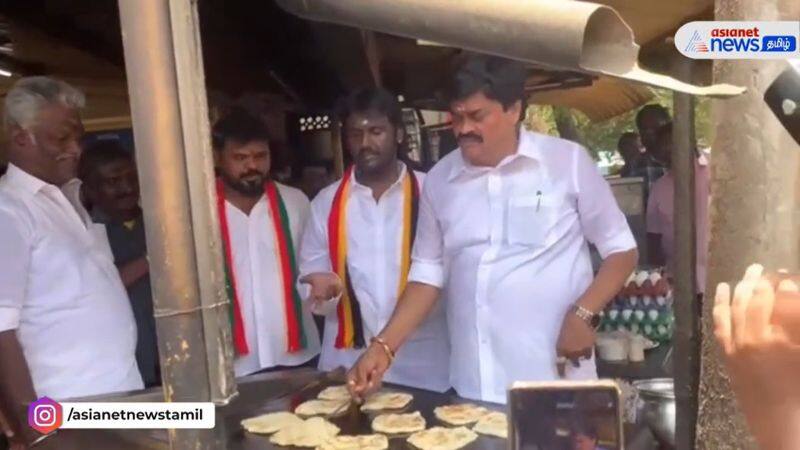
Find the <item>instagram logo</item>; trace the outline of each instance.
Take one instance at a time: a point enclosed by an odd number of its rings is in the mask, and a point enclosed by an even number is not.
[[[42,397],[29,405],[28,412],[28,422],[31,427],[40,433],[44,434],[48,434],[60,427],[63,419],[61,405],[57,402],[47,397]]]

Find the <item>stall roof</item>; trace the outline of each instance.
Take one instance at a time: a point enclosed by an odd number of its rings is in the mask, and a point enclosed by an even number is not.
[[[353,86],[379,82],[412,101],[427,102],[445,74],[451,57],[457,53],[455,49],[420,45],[415,40],[378,33],[366,33],[352,28],[306,21],[288,14],[276,6],[273,0],[242,2],[208,0],[200,3],[201,25],[207,78],[211,92],[221,92],[234,97],[245,92],[266,91],[286,99],[286,104],[299,103],[314,109],[328,108],[342,91]],[[11,42],[12,52],[0,52],[0,65],[11,69],[16,75],[45,73],[64,78],[85,90],[89,99],[88,117],[97,128],[114,128],[126,123],[129,114],[116,4],[115,0],[30,0],[25,2],[7,2],[0,7],[6,26],[0,28],[0,47]],[[608,77],[582,75],[541,67],[532,67],[531,98],[532,102],[573,107],[584,112],[594,120],[602,120],[640,106],[651,98],[649,87]],[[713,0],[673,0],[669,2],[637,0],[603,0],[604,4],[614,7],[633,29],[636,39],[643,47],[641,54],[646,65],[649,54],[657,67],[665,48],[664,40],[686,21],[713,18]],[[574,81],[583,76],[582,82],[540,90],[536,83],[562,79]],[[0,95],[9,88],[15,78],[0,77]],[[376,76],[374,69],[376,56],[379,69]]]

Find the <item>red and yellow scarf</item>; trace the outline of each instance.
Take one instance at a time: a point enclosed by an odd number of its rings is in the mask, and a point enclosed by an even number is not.
[[[345,281],[345,289],[337,306],[338,324],[338,332],[335,344],[335,348],[364,348],[365,342],[360,305],[353,288],[347,264],[347,208],[354,169],[352,165],[346,172],[335,194],[328,222],[329,253],[334,272]],[[413,171],[408,166],[402,183],[403,193],[403,221],[401,255],[401,271],[398,287],[398,298],[405,288],[410,264],[410,257],[416,232],[420,189]]]
[[[305,349],[307,345],[302,316],[301,300],[295,284],[298,273],[288,214],[276,184],[272,180],[265,182],[264,189],[275,234],[276,247],[278,251],[287,333],[287,352],[292,353]],[[217,179],[217,203],[224,248],[226,283],[226,289],[231,302],[231,317],[234,345],[237,355],[245,355],[249,353],[236,285],[229,228],[225,209],[224,186],[221,179]]]

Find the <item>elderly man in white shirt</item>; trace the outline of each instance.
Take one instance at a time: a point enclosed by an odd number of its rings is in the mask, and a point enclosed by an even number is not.
[[[326,317],[322,351],[319,366],[323,370],[352,366],[369,342],[387,323],[407,280],[423,177],[398,160],[398,148],[404,138],[400,105],[392,94],[382,89],[362,89],[354,92],[343,101],[339,115],[344,125],[344,142],[354,161],[342,179],[322,190],[312,203],[311,218],[305,232],[301,248],[301,280],[310,284],[316,312]],[[449,348],[444,309],[439,306],[409,339],[386,376],[386,381],[442,392],[450,388],[448,364]]]
[[[319,354],[319,339],[317,330],[307,306],[300,298],[296,286],[298,271],[296,263],[296,249],[308,216],[310,202],[300,190],[273,181],[269,175],[271,160],[268,134],[264,124],[257,118],[242,110],[237,110],[216,122],[213,132],[216,165],[219,176],[217,183],[217,202],[225,251],[226,272],[232,307],[232,328],[236,357],[233,368],[237,377],[277,367],[302,365]]]
[[[126,292],[115,266],[103,226],[92,222],[79,197],[80,182],[75,178],[81,150],[79,143],[84,131],[78,112],[84,103],[84,95],[64,82],[44,77],[32,77],[19,80],[6,95],[4,110],[9,162],[8,172],[0,179],[0,234],[3,244],[0,253],[0,376],[3,392],[19,407],[41,395],[61,399],[139,389],[143,387],[135,359],[136,326]]]
[[[395,352],[435,305],[441,291],[445,303],[451,343],[450,377],[457,394],[469,398],[505,403],[506,389],[515,380],[591,379],[597,377],[592,353],[597,315],[619,290],[638,260],[634,239],[612,194],[586,150],[573,142],[520,130],[526,72],[520,64],[494,57],[474,55],[465,58],[454,76],[449,96],[454,128],[460,148],[445,157],[429,172],[421,200],[417,235],[409,282],[389,322],[348,375],[351,392],[360,396],[377,387]],[[604,259],[597,275],[593,274],[588,245],[594,243]]]

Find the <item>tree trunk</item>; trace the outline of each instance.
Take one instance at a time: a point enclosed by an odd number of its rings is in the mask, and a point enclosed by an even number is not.
[[[701,377],[699,389],[699,411],[696,447],[704,449],[729,449],[748,448],[754,445],[736,405],[718,347],[714,341],[712,312],[714,288],[721,281],[733,282],[740,279],[747,265],[759,261],[771,272],[779,268],[798,269],[800,257],[798,221],[798,195],[800,188],[800,149],[769,110],[762,98],[765,90],[785,66],[784,61],[752,60],[715,61],[714,83],[729,83],[747,87],[746,93],[734,99],[714,101],[716,137],[712,150],[711,167],[710,247],[707,290],[703,307],[701,362]],[[716,20],[796,20],[800,13],[800,3],[795,0],[716,0]]]

